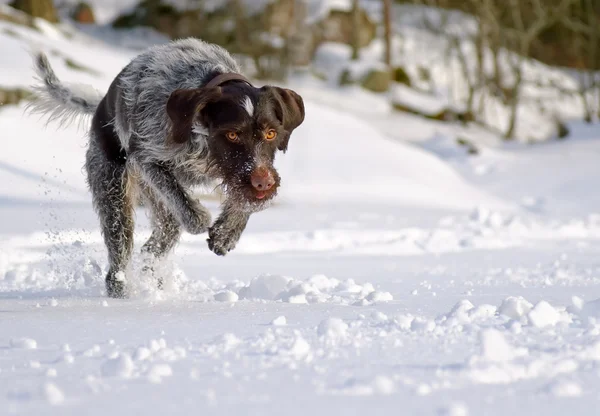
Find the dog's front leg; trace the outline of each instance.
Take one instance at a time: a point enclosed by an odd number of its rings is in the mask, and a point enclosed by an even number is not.
[[[200,234],[206,231],[210,225],[211,221],[211,216],[209,211],[189,195],[187,191],[177,180],[167,167],[157,163],[141,163],[139,166],[144,180],[154,191],[177,219],[183,228],[191,234]]]
[[[209,249],[219,256],[224,256],[230,251],[234,249],[241,236],[247,224],[250,214],[249,212],[242,211],[234,207],[226,202],[223,210],[215,222],[210,228],[208,242]]]

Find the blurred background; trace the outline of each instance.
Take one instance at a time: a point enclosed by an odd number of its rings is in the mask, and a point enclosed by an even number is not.
[[[105,92],[118,72],[145,48],[179,38],[195,37],[223,46],[233,54],[256,84],[277,83],[294,89],[303,96],[307,106],[307,120],[295,134],[290,153],[279,160],[283,178],[282,199],[344,200],[380,203],[435,207],[471,208],[476,204],[523,208],[533,212],[588,213],[600,199],[590,192],[596,178],[596,142],[587,140],[599,137],[596,127],[600,114],[600,2],[589,0],[419,0],[413,1],[361,0],[0,0],[0,130],[6,141],[0,159],[1,172],[6,179],[0,183],[0,199],[11,202],[47,201],[50,194],[60,201],[90,201],[82,173],[85,126],[60,130],[24,113],[33,80],[30,51],[45,50],[60,78],[68,82],[83,82]],[[590,204],[579,203],[583,195]]]
[[[64,35],[77,30],[97,39],[129,49],[137,49],[172,39],[193,36],[224,46],[241,60],[248,75],[260,80],[281,81],[294,76],[322,80],[329,87],[355,85],[367,91],[385,95],[385,101],[393,110],[440,121],[474,124],[506,140],[536,141],[569,137],[568,121],[576,119],[592,123],[597,120],[600,100],[598,75],[600,30],[600,2],[592,0],[460,0],[424,0],[408,1],[374,0],[1,0],[5,5],[0,11],[3,44],[20,37],[16,28],[24,27],[40,31],[41,19]],[[4,85],[0,97],[0,104],[14,104],[28,95],[27,91]],[[89,73],[101,65],[101,61],[76,62],[65,58],[69,68]],[[475,154],[477,147],[468,136],[457,140]],[[4,60],[12,58],[4,53]]]

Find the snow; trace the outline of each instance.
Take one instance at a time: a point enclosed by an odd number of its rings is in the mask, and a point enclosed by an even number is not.
[[[0,408],[11,414],[188,414],[193,413],[306,415],[388,413],[460,415],[593,414],[597,407],[600,319],[600,198],[595,191],[599,174],[600,128],[572,123],[572,139],[532,146],[500,145],[490,132],[430,121],[406,114],[390,116],[386,99],[354,88],[339,89],[300,75],[288,83],[306,98],[307,122],[293,134],[289,152],[276,160],[283,180],[281,197],[271,209],[253,216],[236,250],[222,259],[207,251],[206,236],[184,235],[171,259],[157,266],[165,285],[161,292],[141,270],[139,246],[149,234],[149,222],[143,209],[136,215],[136,253],[128,281],[132,296],[125,300],[105,299],[103,285],[106,262],[104,247],[82,173],[86,139],[83,129],[58,130],[23,114],[23,106],[0,108],[0,129],[5,140],[0,159]],[[105,42],[69,27],[44,26],[43,33],[0,22],[20,36],[13,38],[0,29],[0,48],[14,59],[1,61],[0,85],[27,86],[32,75],[27,50],[33,46],[61,52],[50,56],[60,77],[104,90],[135,51]],[[480,154],[468,157],[454,139],[465,132],[477,138]],[[64,56],[98,70],[93,74],[66,66]],[[216,200],[203,198],[213,215],[219,211]]]
[[[26,338],[18,338],[16,339],[11,339],[9,343],[11,348],[17,348],[21,349],[32,350],[37,348],[37,343],[34,339]]]
[[[64,402],[65,398],[64,393],[55,384],[51,383],[46,383],[43,388],[43,392],[46,399],[50,405],[58,405]]]
[[[527,316],[529,320],[532,325],[539,328],[556,325],[560,320],[560,316],[559,312],[546,301],[541,301],[534,306]]]

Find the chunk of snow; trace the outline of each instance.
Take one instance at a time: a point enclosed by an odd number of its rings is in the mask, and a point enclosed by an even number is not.
[[[277,275],[265,275],[253,279],[248,286],[241,288],[238,294],[241,299],[256,299],[275,300],[279,294],[283,292],[288,288],[289,278]]]
[[[144,347],[140,347],[136,349],[133,359],[136,361],[143,361],[149,358],[152,354],[152,353],[149,348]]]
[[[546,301],[540,301],[534,306],[528,314],[528,318],[530,323],[534,326],[540,328],[556,325],[560,320],[560,315],[558,311]]]
[[[132,376],[134,369],[134,362],[128,354],[118,354],[115,358],[111,358],[104,362],[101,368],[101,372],[104,377],[110,377],[129,378]]]
[[[37,348],[37,344],[36,340],[28,338],[14,338],[10,340],[10,346],[13,348],[23,349],[30,350],[35,349]]]
[[[294,295],[287,298],[287,301],[292,304],[307,304],[308,302],[305,294],[297,294],[299,295]]]
[[[520,296],[517,297],[509,297],[503,300],[498,310],[499,314],[506,316],[513,319],[518,319],[531,311],[533,305],[524,298]]]
[[[291,355],[298,360],[301,360],[305,358],[309,355],[311,351],[311,347],[309,343],[305,339],[300,336],[297,336],[289,350],[290,355]]]
[[[215,300],[219,302],[234,302],[238,301],[239,297],[237,293],[236,293],[232,291],[228,290],[226,291],[220,292],[214,295]]]
[[[270,324],[276,326],[285,326],[287,323],[286,317],[284,316],[280,316],[272,320]]]
[[[366,300],[373,302],[384,302],[391,301],[393,300],[393,296],[388,292],[383,292],[376,291],[369,293],[366,298]]]

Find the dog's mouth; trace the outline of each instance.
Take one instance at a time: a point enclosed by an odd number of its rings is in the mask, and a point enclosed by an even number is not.
[[[257,190],[253,188],[251,188],[251,198],[249,199],[253,199],[256,201],[263,202],[273,198],[276,195],[277,191],[277,187],[274,187],[268,190]]]
[[[224,190],[230,199],[236,201],[241,206],[245,206],[253,210],[257,209],[261,209],[261,207],[265,206],[276,197],[278,189],[278,184],[267,190],[258,190],[254,188],[250,184],[246,185],[237,184],[239,186],[225,186]]]

